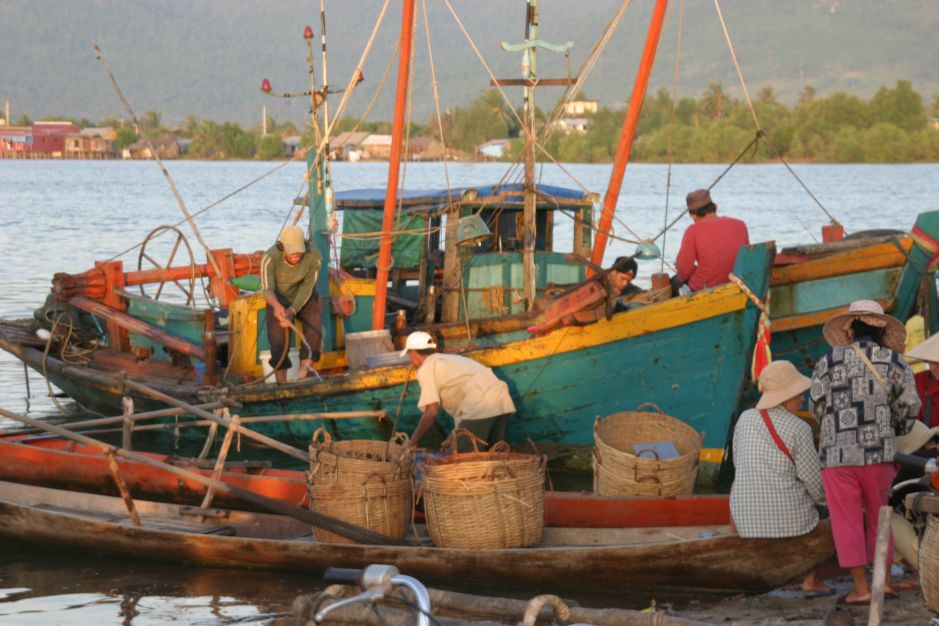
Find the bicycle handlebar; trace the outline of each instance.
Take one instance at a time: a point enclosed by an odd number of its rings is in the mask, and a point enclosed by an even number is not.
[[[325,570],[323,575],[324,581],[330,584],[338,584],[359,585],[363,570],[357,569],[330,567]]]

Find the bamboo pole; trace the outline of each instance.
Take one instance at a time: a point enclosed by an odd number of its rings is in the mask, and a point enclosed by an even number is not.
[[[105,452],[156,468],[212,488],[219,492],[242,500],[278,514],[287,516],[307,524],[322,528],[361,543],[377,545],[403,545],[403,543],[381,534],[332,517],[269,498],[247,490],[229,485],[198,473],[152,459],[144,455],[125,450],[98,440],[0,408],[0,415],[19,422],[54,433],[62,437],[95,447]]]
[[[868,626],[880,626],[884,599],[884,593],[888,570],[887,556],[890,542],[890,535],[891,517],[893,509],[889,506],[882,506],[879,510],[872,579],[872,584],[868,622]]]
[[[125,479],[113,454],[109,452],[106,456],[109,471],[119,491],[134,525],[140,528],[141,522]]]
[[[220,480],[225,467],[225,463],[231,444],[235,430],[235,428],[229,428],[226,432],[223,442],[216,460],[212,475],[212,479],[218,481]],[[203,509],[208,509],[211,505],[214,495],[214,488],[208,488],[200,506]],[[239,415],[232,416],[232,424],[237,427],[239,423]]]
[[[185,408],[188,412],[207,420],[229,428],[234,428],[239,434],[264,444],[287,455],[309,463],[309,454],[303,451],[239,425],[233,425],[231,419],[214,415],[193,405],[189,404],[143,384],[126,378],[123,382],[124,386],[143,394],[151,398],[179,408]]]

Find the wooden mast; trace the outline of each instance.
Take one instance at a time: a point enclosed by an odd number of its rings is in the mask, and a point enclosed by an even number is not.
[[[528,81],[525,87],[524,110],[526,133],[524,149],[524,181],[525,189],[523,211],[523,251],[522,255],[523,265],[524,296],[527,310],[532,310],[536,296],[535,253],[536,222],[535,163],[535,81],[537,74],[537,55],[535,46],[528,46],[523,54],[523,77]],[[539,0],[528,0],[526,20],[526,34],[525,41],[529,44],[538,38],[539,14]]]
[[[392,139],[382,225],[382,237],[380,243],[376,277],[376,291],[373,308],[372,329],[377,330],[384,328],[387,291],[392,259],[391,255],[392,239],[391,232],[393,228],[397,199],[402,139],[404,131],[404,121],[408,87],[414,17],[414,0],[404,0],[400,42],[400,51],[395,108],[393,120]]]
[[[657,0],[650,23],[644,48],[614,161],[609,184],[604,200],[603,208],[591,257],[592,264],[601,267],[615,209],[629,157],[647,87],[650,74],[653,67],[659,39],[664,21],[668,0]],[[588,275],[594,273],[588,268]]]

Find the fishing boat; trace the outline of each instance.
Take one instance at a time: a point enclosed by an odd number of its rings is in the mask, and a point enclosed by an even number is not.
[[[706,495],[676,498],[609,498],[577,492],[547,491],[545,497],[545,523],[550,526],[595,527],[629,526],[638,528],[659,527],[728,525],[730,519],[728,495]],[[0,480],[30,485],[117,496],[119,491],[105,453],[99,447],[55,437],[8,436],[0,438]],[[304,471],[272,468],[269,463],[247,463],[234,462],[225,465],[218,479],[226,484],[261,495],[273,500],[300,506],[308,501],[307,475]],[[179,504],[200,504],[207,488],[202,484],[131,459],[123,458],[118,461],[121,476],[133,497]],[[213,461],[139,452],[150,459],[177,466],[207,477],[213,474]],[[223,506],[244,508],[248,503],[220,492],[214,495],[213,503]]]
[[[312,573],[330,566],[363,567],[373,563],[387,563],[424,580],[458,580],[469,583],[494,583],[556,591],[574,586],[617,592],[662,587],[728,592],[763,592],[789,582],[830,557],[834,549],[830,528],[826,521],[806,536],[788,539],[740,539],[726,526],[651,528],[547,527],[542,543],[530,548],[488,550],[441,548],[424,545],[374,545],[318,543],[312,538],[309,526],[290,518],[270,514],[218,509],[208,510],[139,500],[134,503],[141,525],[132,524],[122,499],[0,482],[0,536],[58,547],[216,567],[280,569]]]
[[[441,346],[489,365],[508,385],[519,413],[509,423],[508,439],[513,446],[532,441],[541,449],[592,444],[594,418],[653,402],[667,414],[685,421],[704,436],[697,482],[714,486],[744,393],[769,289],[779,355],[807,364],[818,354],[823,319],[860,297],[876,299],[902,318],[935,299],[935,285],[927,281],[939,232],[936,214],[923,214],[910,236],[845,243],[834,242],[780,256],[771,242],[740,248],[733,273],[738,280],[684,297],[658,299],[585,325],[571,325],[561,313],[597,305],[608,296],[601,264],[668,2],[657,0],[606,196],[534,183],[534,145],[526,145],[524,181],[432,190],[400,190],[398,181],[414,2],[404,2],[391,163],[387,188],[332,193],[327,159],[328,137],[307,154],[308,189],[301,200],[312,244],[329,260],[334,238],[341,237],[340,257],[318,277],[317,291],[330,310],[324,317],[324,348],[315,376],[282,386],[264,380],[265,304],[257,289],[260,254],[206,248],[206,259],[126,271],[121,261],[103,261],[87,272],[54,276],[52,293],[58,303],[40,313],[46,334],[37,337],[34,321],[0,320],[0,345],[88,410],[101,413],[160,408],[169,396],[194,406],[227,402],[243,416],[329,412],[384,411],[397,419],[380,422],[373,417],[273,422],[256,427],[279,439],[307,440],[316,427],[326,426],[336,438],[388,438],[392,430],[413,430],[417,413],[407,387],[415,375],[409,366],[395,362],[388,342],[379,354],[361,354],[414,329],[426,330],[439,337]],[[537,39],[537,2],[532,2],[524,46],[526,106],[533,111]],[[574,236],[571,250],[554,250],[554,227],[572,215]],[[203,307],[190,302],[192,281],[206,279],[212,300]],[[185,304],[160,299],[165,286],[189,282]],[[382,336],[400,308],[406,312],[400,335]],[[71,325],[82,318],[93,338],[85,343]],[[158,231],[178,235],[170,260],[186,246],[177,231]],[[585,76],[563,82],[572,97]],[[342,235],[329,229],[342,214]],[[321,127],[314,98],[312,124]],[[592,211],[598,203],[603,210],[595,224]],[[637,257],[651,248],[640,240]],[[358,67],[346,91],[357,85]],[[474,228],[481,218],[489,232]]]

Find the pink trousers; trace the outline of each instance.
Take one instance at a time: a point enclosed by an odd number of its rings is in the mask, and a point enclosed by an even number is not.
[[[835,545],[840,566],[846,568],[865,566],[873,562],[876,539],[879,508],[887,503],[887,493],[891,486],[895,473],[895,465],[888,463],[866,466],[851,466],[822,469],[822,476],[826,498],[830,513]],[[886,564],[892,563],[893,539],[891,534]]]

